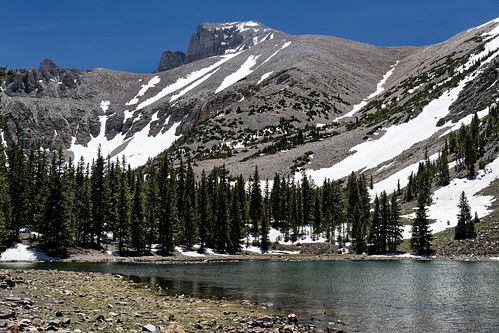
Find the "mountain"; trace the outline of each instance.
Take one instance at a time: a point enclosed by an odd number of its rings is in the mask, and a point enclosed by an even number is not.
[[[475,112],[481,112],[498,99],[496,74],[498,19],[478,27],[468,30],[442,43],[423,47],[379,47],[327,36],[291,36],[255,22],[202,23],[191,38],[186,54],[168,51],[161,58],[157,71],[152,74],[133,74],[100,69],[86,71],[58,67],[51,59],[45,59],[37,69],[16,69],[13,76],[8,77],[2,89],[3,114],[9,116],[9,132],[5,133],[5,140],[40,140],[44,147],[52,149],[63,146],[71,157],[91,161],[99,145],[112,158],[124,155],[135,168],[169,147],[177,158],[195,158],[199,170],[224,162],[233,174],[249,174],[257,164],[266,178],[275,173],[292,174],[303,169],[319,184],[324,177],[339,179],[354,171],[373,173],[383,165],[385,174],[419,161],[424,146],[431,155],[438,150],[440,134]],[[420,122],[421,117],[432,118],[431,122]],[[290,143],[301,135],[303,141]]]

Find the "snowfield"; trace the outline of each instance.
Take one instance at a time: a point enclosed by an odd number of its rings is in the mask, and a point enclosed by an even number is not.
[[[99,116],[101,127],[99,135],[93,139],[85,146],[76,143],[76,138],[73,137],[71,146],[69,150],[73,152],[75,161],[78,162],[82,156],[85,161],[90,163],[97,155],[98,148],[101,147],[102,156],[106,157],[109,155],[113,160],[117,157],[125,156],[127,162],[134,168],[144,165],[148,159],[154,157],[172,145],[174,141],[180,137],[175,134],[177,128],[181,122],[174,123],[167,131],[158,133],[155,137],[149,135],[151,123],[158,120],[156,111],[151,120],[141,131],[135,133],[133,137],[129,138],[122,134],[118,134],[112,140],[108,140],[105,135],[105,126],[108,116]],[[169,124],[169,118],[166,118],[165,124]]]

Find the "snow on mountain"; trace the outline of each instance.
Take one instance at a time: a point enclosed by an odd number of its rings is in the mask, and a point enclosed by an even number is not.
[[[250,55],[237,71],[231,74],[224,79],[220,85],[215,91],[215,95],[240,80],[244,78],[253,72],[252,68],[256,65],[256,62],[260,56],[256,56]]]
[[[108,140],[105,135],[105,126],[108,116],[99,116],[101,127],[99,135],[93,139],[85,146],[76,143],[76,138],[73,137],[71,146],[68,150],[72,152],[74,156],[74,160],[78,161],[82,158],[88,162],[95,159],[97,150],[100,148],[103,156],[109,156],[114,159],[117,157],[121,160],[121,155],[125,157],[127,162],[134,168],[145,164],[151,158],[156,156],[169,147],[180,137],[175,134],[180,122],[175,122],[169,129],[154,136],[149,135],[151,123],[157,120],[157,113],[152,116],[151,122],[140,131],[136,133],[129,139],[123,134],[116,135],[112,140]],[[169,117],[164,123],[169,124]]]
[[[450,184],[435,191],[432,197],[432,203],[428,208],[428,213],[429,219],[437,220],[429,226],[433,233],[436,233],[457,225],[457,215],[459,211],[458,205],[459,201],[459,194],[464,191],[467,196],[469,204],[472,210],[472,214],[477,213],[480,219],[490,213],[489,208],[495,198],[491,196],[479,195],[480,191],[489,186],[491,182],[499,178],[499,157],[492,162],[485,166],[484,170],[477,172],[475,179],[469,179],[465,178],[457,179],[453,179]],[[403,239],[411,238],[411,226],[405,226],[403,233]],[[415,212],[406,217],[415,218]]]

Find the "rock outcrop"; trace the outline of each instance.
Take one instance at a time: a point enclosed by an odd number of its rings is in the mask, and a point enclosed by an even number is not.
[[[250,21],[248,22],[218,23],[204,23],[198,26],[196,31],[192,36],[186,53],[179,51],[174,52],[170,51],[164,52],[159,62],[156,72],[166,71],[180,66],[186,64],[213,56],[247,49],[263,41],[273,38],[273,34],[280,33],[257,22]]]

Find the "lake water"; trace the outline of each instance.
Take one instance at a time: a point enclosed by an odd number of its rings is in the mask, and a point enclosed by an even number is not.
[[[227,263],[165,265],[109,263],[19,264],[2,264],[0,267],[7,267],[106,272],[132,276],[138,282],[168,287],[170,293],[207,297],[224,297],[232,299],[245,299],[260,303],[274,303],[273,311],[281,314],[296,313],[302,322],[313,323],[323,328],[328,321],[341,319],[348,325],[344,328],[348,332],[438,332],[499,332],[499,262],[408,261],[353,261],[279,262],[275,261]]]

